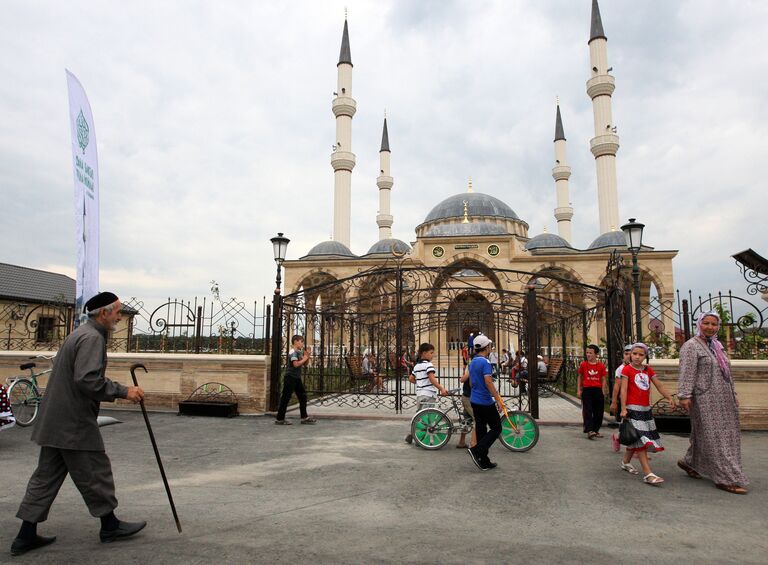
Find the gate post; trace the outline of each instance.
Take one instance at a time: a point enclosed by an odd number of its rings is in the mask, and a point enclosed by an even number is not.
[[[686,342],[690,339],[691,335],[690,319],[689,304],[687,299],[683,299],[682,303],[684,334],[684,338]]]
[[[203,307],[198,305],[196,314],[197,316],[195,331],[195,351],[198,355],[201,351],[202,329]]]
[[[562,391],[565,392],[567,384],[567,356],[566,349],[567,345],[566,328],[566,320],[561,318],[561,331],[562,349],[561,353],[562,361],[561,371],[563,376],[563,380]]]
[[[402,388],[401,369],[402,341],[402,269],[398,263],[396,274],[396,334],[395,338],[396,346],[396,364],[397,362],[396,377],[395,408],[398,414],[402,412]]]
[[[282,299],[279,287],[275,291],[273,299],[272,310],[272,344],[271,355],[270,378],[269,410],[274,411],[278,409],[279,383],[281,344]]]
[[[528,363],[528,376],[529,408],[532,418],[539,419],[538,388],[538,365],[537,361],[538,347],[537,309],[536,298],[536,285],[530,284],[526,286],[528,291],[526,297],[526,309],[527,323],[526,336],[527,340],[526,347]]]

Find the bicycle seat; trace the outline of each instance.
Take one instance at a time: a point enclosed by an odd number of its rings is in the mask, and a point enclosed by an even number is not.
[[[27,363],[20,365],[20,369],[23,370],[31,369],[32,368],[36,367],[36,363]]]

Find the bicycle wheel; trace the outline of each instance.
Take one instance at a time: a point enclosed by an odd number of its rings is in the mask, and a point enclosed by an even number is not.
[[[536,444],[539,438],[539,432],[538,425],[534,419],[527,413],[520,411],[509,412],[509,419],[514,425],[514,429],[510,424],[506,417],[502,416],[502,430],[500,438],[504,446],[510,450],[516,452],[523,452],[532,449]]]
[[[451,421],[447,414],[436,408],[427,408],[418,412],[412,420],[411,427],[411,433],[416,444],[425,449],[434,450],[441,448],[448,442],[451,436],[453,426]]]
[[[37,415],[39,406],[39,394],[37,389],[31,381],[27,379],[18,379],[8,388],[8,395],[12,411],[18,425],[24,427],[31,425]]]

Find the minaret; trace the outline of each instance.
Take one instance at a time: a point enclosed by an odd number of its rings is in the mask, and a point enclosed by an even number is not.
[[[572,234],[571,219],[573,215],[573,210],[569,200],[569,178],[571,174],[571,169],[567,164],[566,141],[561,116],[559,102],[557,108],[554,144],[556,161],[552,171],[552,175],[555,181],[557,205],[554,211],[554,215],[557,222],[558,234],[569,243],[572,243]]]
[[[332,110],[336,118],[336,140],[331,158],[331,162],[334,172],[334,216],[333,239],[350,247],[351,201],[351,174],[355,164],[355,156],[351,149],[351,131],[352,119],[356,110],[356,103],[352,96],[352,67],[347,21],[345,18],[339,61],[337,65],[338,73],[338,81],[336,95],[332,103]]]
[[[611,96],[615,88],[615,79],[609,73],[607,58],[607,39],[604,32],[597,0],[593,0],[592,6],[590,39],[588,43],[590,52],[591,77],[587,82],[587,94],[592,99],[593,105],[595,136],[590,142],[591,150],[596,160],[600,234],[619,229],[619,220],[616,167],[616,156],[619,146],[619,141],[613,121],[611,107]]]
[[[393,223],[393,218],[390,209],[391,190],[393,186],[393,179],[390,175],[390,150],[388,138],[387,120],[385,114],[380,152],[380,174],[377,178],[377,184],[379,191],[379,212],[376,218],[379,231],[379,240],[389,239],[393,237],[391,227]]]

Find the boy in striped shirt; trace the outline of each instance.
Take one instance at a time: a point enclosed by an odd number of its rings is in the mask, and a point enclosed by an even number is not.
[[[439,382],[436,377],[436,371],[431,361],[434,354],[434,346],[428,343],[422,343],[419,348],[419,358],[417,363],[415,364],[409,377],[410,382],[416,384],[416,398],[417,404],[416,408],[417,412],[426,407],[434,405],[438,394],[445,396],[449,393]],[[406,443],[412,443],[413,438],[411,433],[408,433],[405,438]]]

